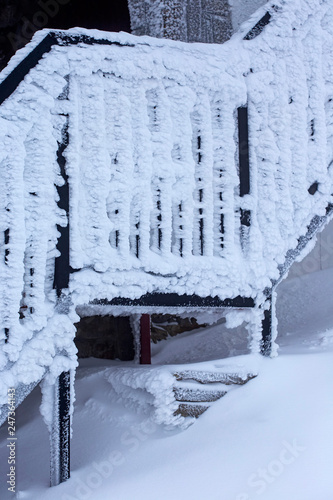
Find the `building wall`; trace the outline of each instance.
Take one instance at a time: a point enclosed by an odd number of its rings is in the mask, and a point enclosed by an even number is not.
[[[159,38],[168,38],[188,42],[221,43],[229,39],[232,33],[231,11],[227,0],[128,0],[129,9],[131,20],[131,29],[133,34],[138,35],[147,35]]]

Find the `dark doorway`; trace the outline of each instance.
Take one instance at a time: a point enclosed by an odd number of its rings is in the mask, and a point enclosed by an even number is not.
[[[12,55],[30,40],[35,32],[43,28],[66,29],[77,27],[107,31],[123,31],[130,32],[130,21],[127,0],[42,0],[0,0],[0,70],[5,66]]]

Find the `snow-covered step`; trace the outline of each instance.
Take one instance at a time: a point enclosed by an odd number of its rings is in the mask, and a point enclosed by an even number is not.
[[[193,418],[197,418],[201,415],[208,409],[210,405],[207,405],[195,403],[181,403],[178,407],[178,408],[174,413],[175,416],[179,415],[185,419],[189,417]]]
[[[201,384],[216,383],[221,383],[225,385],[243,385],[258,375],[251,373],[244,374],[234,373],[208,372],[199,371],[191,370],[186,370],[181,372],[176,372],[174,375],[177,381],[190,380],[196,381]]]
[[[180,403],[177,409],[174,413],[175,416],[179,415],[185,418],[191,417],[197,418],[202,414],[210,407],[212,403],[220,399],[226,395],[231,386],[238,386],[243,385],[258,375],[251,373],[227,373],[216,371],[184,370],[173,374],[177,382],[176,383],[173,390],[176,401]]]
[[[221,367],[217,361],[211,362],[197,363],[193,365],[181,365],[177,371],[174,366],[143,366],[133,365],[129,367],[110,367],[105,372],[106,378],[119,396],[123,399],[126,406],[131,406],[138,411],[150,412],[156,423],[172,427],[186,428],[192,423],[214,403],[226,395],[228,391],[238,388],[257,376],[256,370],[250,369],[249,360],[244,360],[244,366],[237,363],[237,367],[230,364],[230,360]]]
[[[175,396],[176,401],[185,402],[213,402],[219,399],[228,393],[224,390],[209,390],[201,389],[196,387],[192,388],[177,386],[173,388]]]

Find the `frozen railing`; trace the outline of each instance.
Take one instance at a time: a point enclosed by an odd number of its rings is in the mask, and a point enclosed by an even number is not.
[[[301,9],[295,11],[292,1],[270,10],[254,28],[220,47],[175,43],[163,40],[140,39],[124,34],[90,34],[80,30],[40,34],[5,71],[0,86],[0,133],[4,146],[0,152],[2,188],[0,194],[0,230],[4,236],[0,248],[0,299],[1,339],[0,370],[7,373],[0,385],[1,402],[5,401],[8,384],[28,389],[19,391],[22,396],[46,376],[58,377],[53,395],[57,402],[60,391],[63,397],[64,449],[68,439],[69,371],[75,368],[75,306],[91,302],[110,306],[245,307],[254,310],[256,345],[265,355],[271,353],[271,298],[277,283],[300,254],[308,249],[310,240],[332,215],[333,116],[332,7],[318,0],[315,7],[304,0]],[[66,477],[68,470],[64,456],[65,467],[57,479]]]

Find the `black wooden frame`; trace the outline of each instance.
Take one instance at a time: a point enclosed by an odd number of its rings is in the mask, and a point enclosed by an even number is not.
[[[255,307],[255,302],[253,298],[249,297],[244,297],[238,296],[234,298],[228,298],[223,300],[216,296],[201,297],[195,294],[191,295],[185,294],[180,295],[175,293],[163,293],[156,292],[152,293],[147,293],[136,299],[132,299],[121,297],[116,297],[111,300],[106,299],[92,300],[91,305],[126,306],[159,307],[179,307],[212,308],[227,308],[231,307],[242,308],[251,308]]]

